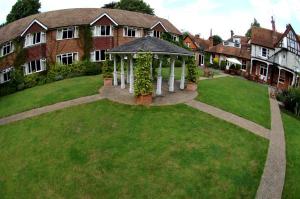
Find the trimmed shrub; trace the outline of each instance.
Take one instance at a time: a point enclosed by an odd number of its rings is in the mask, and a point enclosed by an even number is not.
[[[111,63],[110,65],[110,62],[108,60],[107,58],[105,62],[103,62],[102,71],[103,69],[103,78],[112,78],[113,76],[113,68]]]
[[[227,65],[226,61],[222,60],[220,65],[220,69],[223,70],[225,70]]]
[[[197,67],[195,64],[189,64],[191,63],[187,64],[187,77],[186,77],[189,82],[197,83],[198,72]]]
[[[152,93],[153,91],[153,86],[151,78],[150,69],[151,62],[152,60],[152,55],[149,53],[145,53],[147,54],[139,54],[136,61],[137,61],[136,66],[135,74],[134,89],[135,96],[148,95]]]
[[[288,90],[286,90],[282,92],[277,95],[277,99],[282,102],[283,102],[285,109],[293,113],[298,117],[300,116],[300,88],[292,88]]]

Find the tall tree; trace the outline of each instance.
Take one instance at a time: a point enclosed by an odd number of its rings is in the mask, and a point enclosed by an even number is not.
[[[250,30],[249,28],[245,35],[247,37],[251,37],[251,33],[252,27],[260,27],[260,23],[255,19],[257,18],[254,18],[254,22],[252,23],[251,24]]]
[[[152,15],[154,15],[154,9],[150,7],[151,6],[142,0],[120,0],[120,1],[116,3],[117,2],[112,2],[104,5],[103,8],[107,8],[120,9],[124,10],[133,11],[144,13]]]
[[[212,36],[213,40],[213,44],[214,46],[219,44],[223,42],[222,38],[218,35],[214,35]]]
[[[6,19],[7,23],[10,23],[17,20],[28,16],[31,15],[39,13],[39,9],[41,8],[41,2],[40,4],[39,0],[18,0],[13,6],[9,14],[8,14]]]
[[[112,9],[116,8],[117,4],[117,2],[113,2],[115,1],[105,4],[104,5],[102,8],[108,8]]]

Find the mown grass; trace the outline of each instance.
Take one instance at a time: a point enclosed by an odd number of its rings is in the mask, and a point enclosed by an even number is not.
[[[199,96],[197,98],[198,100],[222,109],[226,111],[230,112],[257,123],[265,127],[270,129],[271,124],[270,107],[268,91],[268,87],[249,81],[240,78],[232,77],[226,77],[222,78],[200,81],[198,87]]]
[[[283,198],[286,199],[290,199],[299,198],[300,194],[300,183],[299,185],[300,174],[299,170],[300,166],[300,120],[286,113],[282,113],[283,122],[284,124],[286,143],[287,165],[286,169],[285,184],[283,194]]]
[[[5,126],[0,126],[0,195],[5,198],[153,198],[254,198],[264,166],[268,144],[267,140],[256,136],[238,127],[215,118],[184,105],[145,108],[121,105],[107,101],[101,101],[90,104],[69,108]]]
[[[73,99],[78,98],[84,96],[92,95],[97,93],[99,88],[101,88],[103,81],[101,76],[83,76],[85,77],[80,77],[68,79],[40,86],[38,86],[6,96],[0,98],[0,118],[35,108],[41,107],[47,105],[53,104],[59,102]]]

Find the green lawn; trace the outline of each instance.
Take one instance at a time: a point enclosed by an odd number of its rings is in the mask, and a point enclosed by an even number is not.
[[[101,86],[103,85],[103,81],[101,76],[84,76],[86,77],[81,77],[69,79],[64,80],[40,86],[35,87],[6,96],[0,98],[0,118],[35,108],[56,103],[59,102],[77,98],[82,96],[86,96],[96,94]]]
[[[268,88],[269,87],[239,78],[233,77],[226,77],[222,78],[200,81],[198,88],[199,95],[197,98],[198,100],[222,109],[226,111],[230,112],[257,123],[267,128],[270,128],[270,109],[268,92]]]
[[[286,176],[284,189],[283,196],[284,199],[290,199],[299,198],[300,194],[300,186],[299,182],[300,176],[300,126],[300,120],[293,117],[285,113],[282,113],[283,120],[284,124],[286,143],[287,165],[286,172]]]
[[[162,75],[163,79],[167,79],[168,80],[170,76],[170,67],[166,67],[162,68]],[[180,67],[175,67],[175,80],[180,80],[181,78],[182,68]],[[203,76],[203,71],[202,69],[198,67],[198,70],[199,76]]]
[[[0,195],[5,198],[174,198],[254,198],[259,184],[265,161],[268,144],[267,140],[256,136],[240,128],[184,105],[145,108],[141,107],[121,105],[107,101],[100,101],[90,104],[66,109],[27,120],[0,127]]]

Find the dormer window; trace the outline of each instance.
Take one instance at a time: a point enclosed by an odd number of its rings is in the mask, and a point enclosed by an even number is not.
[[[261,48],[261,56],[267,58],[268,54],[269,54],[269,50],[266,48]]]
[[[79,36],[78,27],[76,26],[72,27],[70,27],[58,29],[57,32],[57,40],[71,39],[75,38],[79,38]]]
[[[13,44],[11,41],[6,43],[1,47],[0,52],[0,57],[5,56],[13,52],[14,48],[13,50]]]
[[[136,28],[128,27],[124,27],[124,36],[129,37],[138,37],[137,30]]]
[[[157,38],[160,38],[160,32],[156,30],[153,31],[153,36]]]
[[[112,26],[108,25],[103,25],[99,26],[94,26],[93,29],[93,35],[94,37],[107,36],[113,36],[112,33]]]
[[[29,47],[30,46],[39,44],[44,43],[46,43],[46,33],[44,32],[38,32],[36,33],[30,33],[25,36],[25,47]]]
[[[172,35],[172,40],[176,42],[179,42],[179,37],[176,35]]]

